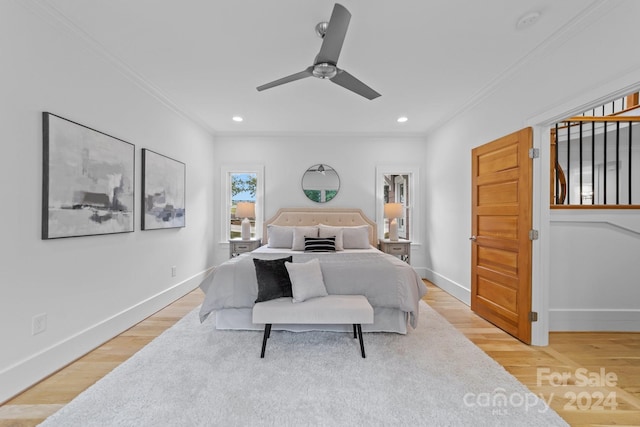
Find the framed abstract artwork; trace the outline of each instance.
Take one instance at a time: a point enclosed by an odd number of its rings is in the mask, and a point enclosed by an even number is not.
[[[148,230],[185,227],[185,202],[186,164],[147,149],[142,149],[142,204],[143,208],[141,224],[143,230]]]
[[[134,209],[135,145],[50,113],[43,112],[43,181],[42,204],[42,239],[50,239],[130,232],[134,231]]]

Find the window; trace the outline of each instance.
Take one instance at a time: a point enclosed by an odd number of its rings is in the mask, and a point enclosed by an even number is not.
[[[240,238],[241,230],[241,222],[243,218],[236,217],[236,210],[238,202],[250,202],[255,204],[255,218],[249,218],[251,225],[251,238],[261,237],[262,232],[263,180],[263,166],[224,166],[222,170],[223,177],[220,181],[224,183],[224,187],[221,192],[223,198],[222,209],[222,230],[221,235],[223,241],[235,238]]]
[[[409,184],[409,175],[384,174],[384,203],[400,203],[404,206],[403,213],[403,217],[397,218],[398,228],[398,236],[402,239],[409,239],[410,222],[407,217],[407,207],[410,201],[407,196]],[[384,218],[384,237],[388,238],[390,218]]]
[[[389,230],[389,219],[384,217],[384,203],[400,203],[404,205],[403,213],[403,217],[397,219],[399,238],[413,241],[419,234],[418,229],[419,225],[412,220],[419,214],[416,212],[417,206],[415,196],[418,192],[419,174],[419,168],[408,166],[378,166],[376,173],[376,198],[378,201],[376,205],[376,221],[379,225],[378,229],[379,238],[387,238]]]

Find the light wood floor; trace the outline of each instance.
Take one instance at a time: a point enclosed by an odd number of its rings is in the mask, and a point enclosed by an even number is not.
[[[423,299],[473,342],[516,377],[534,393],[541,394],[568,423],[575,426],[626,425],[640,426],[640,333],[552,333],[548,347],[534,347],[525,345],[477,316],[465,305],[428,282],[429,292]],[[203,294],[199,289],[189,294],[9,401],[0,407],[0,427],[34,426],[61,407],[171,326],[203,301]],[[581,374],[594,380],[606,378],[608,372],[610,386],[580,386]],[[565,385],[552,385],[549,380],[560,376],[564,371],[572,374]],[[598,406],[600,393],[604,397]],[[614,403],[618,405],[615,410],[610,407]],[[577,397],[571,403],[572,393]],[[615,382],[610,376],[616,374]]]
[[[462,333],[501,365],[534,393],[542,397],[572,426],[592,426],[615,425],[640,426],[640,333],[550,333],[550,346],[538,347],[525,345],[473,313],[467,306],[428,282],[429,291],[423,299]],[[608,373],[617,375],[617,380],[609,379],[611,386],[597,387],[591,382],[584,381],[583,377],[592,378],[596,382],[600,382],[594,377],[605,378]],[[562,373],[572,374],[564,386],[562,380],[550,382],[549,378],[561,377]],[[599,405],[600,395],[604,396]],[[615,410],[611,407],[617,403]]]

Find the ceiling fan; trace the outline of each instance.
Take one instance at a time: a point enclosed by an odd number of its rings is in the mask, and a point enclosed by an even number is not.
[[[322,22],[316,25],[316,32],[323,40],[321,48],[312,65],[302,71],[257,87],[258,92],[267,89],[311,76],[323,79],[328,79],[332,82],[356,93],[370,100],[377,98],[380,94],[344,70],[337,67],[337,63],[346,34],[351,16],[350,12],[343,6],[336,3],[329,22]]]

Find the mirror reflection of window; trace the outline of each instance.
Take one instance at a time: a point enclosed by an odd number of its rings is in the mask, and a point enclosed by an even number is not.
[[[338,193],[340,185],[340,180],[338,174],[332,167],[325,164],[317,164],[310,167],[304,174],[302,180],[302,188],[305,195],[309,200],[319,203],[324,203],[333,199]]]
[[[384,197],[384,203],[400,203],[404,206],[403,213],[403,217],[397,219],[399,239],[410,239],[410,226],[407,214],[407,209],[410,205],[409,194],[410,194],[409,189],[410,182],[408,174],[384,174],[384,187],[383,191]],[[390,219],[386,218],[384,220],[384,237],[388,238]]]

